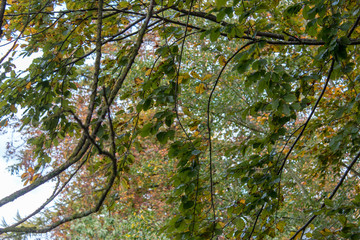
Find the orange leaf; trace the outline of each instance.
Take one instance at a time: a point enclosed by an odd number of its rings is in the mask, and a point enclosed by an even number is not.
[[[198,94],[202,94],[204,92],[205,88],[204,84],[203,83],[199,84],[196,88],[196,93]]]
[[[138,77],[134,79],[136,85],[139,85],[143,83],[144,82],[143,79],[142,79]]]

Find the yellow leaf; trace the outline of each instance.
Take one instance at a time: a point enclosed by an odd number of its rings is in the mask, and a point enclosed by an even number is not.
[[[129,20],[124,17],[123,16],[120,20],[123,25],[128,25],[129,24]]]
[[[125,8],[129,6],[129,3],[125,1],[120,1],[122,2],[119,2],[118,6],[121,8]]]
[[[193,77],[199,79],[201,79],[199,75],[194,71],[193,71],[189,74]]]
[[[202,81],[204,81],[209,79],[213,76],[210,74],[206,74],[202,79]]]
[[[145,74],[147,76],[149,76],[151,73],[152,69],[151,68],[147,70]]]
[[[198,94],[202,94],[204,92],[205,88],[204,84],[203,83],[199,84],[196,88],[196,93]]]
[[[39,174],[38,174],[34,175],[34,176],[31,181],[30,183],[36,182],[35,181],[39,176]]]
[[[187,73],[179,75],[178,82],[178,83],[182,83],[183,80],[186,80],[190,78],[190,75]]]
[[[276,228],[281,232],[279,233],[283,233],[284,232],[284,228],[286,224],[284,221],[279,221],[276,226]]]
[[[121,181],[121,185],[126,189],[129,189],[130,186],[128,180],[124,178],[123,178],[119,181]]]
[[[28,184],[29,180],[28,178],[24,183],[24,187],[25,186]]]
[[[309,232],[305,234],[307,238],[308,236],[309,240],[312,236],[312,233]]]
[[[332,233],[329,229],[325,228],[324,230],[320,231],[321,234],[325,236],[328,236],[332,234]]]
[[[26,89],[30,89],[31,87],[31,82],[29,82],[28,84],[27,82]]]
[[[226,60],[224,56],[220,56],[219,59],[219,63],[221,66],[225,66],[226,62]]]
[[[190,131],[194,131],[198,129],[198,128],[197,124],[196,126],[192,126],[190,129]]]
[[[301,232],[297,234],[294,239],[297,240],[301,238]],[[295,232],[291,232],[290,234],[291,236],[295,234]]]
[[[245,199],[241,199],[240,202],[241,204],[245,204]]]
[[[182,108],[184,113],[189,116],[192,116],[192,114],[187,107],[184,107]]]

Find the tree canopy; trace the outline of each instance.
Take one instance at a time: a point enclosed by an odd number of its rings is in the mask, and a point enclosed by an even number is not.
[[[360,2],[356,0],[224,0],[206,1],[184,0],[100,0],[96,1],[72,0],[2,0],[0,9],[1,47],[6,50],[0,61],[0,130],[11,127],[20,131],[26,144],[20,149],[9,148],[6,157],[17,161],[10,169],[24,181],[23,188],[0,200],[0,208],[47,182],[54,182],[55,187],[48,200],[33,213],[12,224],[3,223],[0,233],[4,238],[20,238],[29,234],[51,233],[54,238],[96,239],[258,239],[360,239],[360,133]],[[26,70],[16,70],[23,58],[31,58],[35,53],[39,54]]]

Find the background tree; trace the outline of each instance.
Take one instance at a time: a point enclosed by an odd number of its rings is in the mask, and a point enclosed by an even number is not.
[[[57,181],[54,192],[47,202],[32,215],[0,230],[4,236],[50,232],[57,237],[114,237],[132,233],[126,224],[115,227],[124,217],[129,222],[139,222],[138,213],[148,220],[155,219],[146,235],[150,236],[154,232],[180,239],[314,238],[355,239],[359,237],[359,143],[359,38],[360,4],[356,1],[326,1],[322,0],[294,1],[126,1],[36,1],[2,1],[2,37],[11,48],[1,59],[1,126],[6,126],[18,109],[22,110],[21,128],[28,144],[20,153],[19,162],[14,168],[23,178],[25,187],[0,201],[1,207],[48,181]],[[43,54],[24,72],[15,71],[13,56],[28,56],[39,51]],[[140,224],[135,232],[144,234],[144,225]],[[54,208],[45,208],[49,202],[54,202]]]

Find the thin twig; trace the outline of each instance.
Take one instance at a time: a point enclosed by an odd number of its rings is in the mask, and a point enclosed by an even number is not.
[[[15,49],[17,45],[17,43],[20,39],[22,34],[23,34],[30,22],[38,16],[38,14],[37,14],[33,17],[28,19],[24,25],[22,29],[14,42],[12,46],[5,54],[0,60],[0,64],[4,61],[11,52],[11,51],[15,50]],[[43,6],[41,10],[45,8],[49,2],[50,1],[46,2],[44,6]],[[3,0],[1,1],[5,1],[7,0]]]
[[[208,133],[209,153],[209,164],[210,184],[211,208],[213,212],[213,227],[215,230],[216,220],[215,206],[214,199],[214,191],[213,174],[213,170],[212,149],[212,145],[211,134],[212,136],[210,121],[210,115],[211,103],[212,97],[214,93],[219,82],[221,76],[229,62],[241,51],[247,47],[255,43],[255,41],[250,41],[241,47],[227,60],[222,68],[219,73],[216,80],[211,92],[209,96],[207,107],[207,125]]]
[[[278,176],[282,171],[285,165],[287,160],[295,146],[302,136],[307,126],[315,112],[320,101],[325,93],[327,86],[330,80],[330,78],[334,68],[335,61],[336,60],[332,59],[331,67],[330,67],[327,78],[321,93],[316,102],[305,123],[304,124],[302,129],[298,136],[290,148],[285,157],[283,160],[283,162],[277,173]]]
[[[251,239],[252,234],[254,233],[257,222],[264,208],[265,204],[266,203],[264,203],[261,208],[258,212],[253,226],[252,231],[251,231],[249,236],[248,239]]]
[[[29,233],[46,233],[59,226],[67,222],[77,219],[85,217],[100,210],[101,207],[107,195],[112,187],[116,177],[117,168],[116,163],[116,159],[112,158],[113,168],[110,178],[105,190],[100,199],[95,207],[83,212],[77,213],[70,216],[64,218],[54,223],[43,228],[31,227],[20,227],[8,229],[8,231],[14,232]],[[45,177],[38,180],[33,184],[14,193],[7,197],[0,200],[0,206],[12,201],[35,188],[48,181],[59,174],[73,164],[79,160],[84,154],[84,150],[86,151],[90,145],[90,141],[86,141],[87,137],[84,134],[74,151],[70,158],[70,160],[57,169],[53,171]],[[124,80],[132,65],[139,50],[148,24],[152,15],[154,1],[152,0],[150,4],[147,16],[139,34],[138,38],[135,45],[133,54],[132,54],[125,70],[121,76],[119,81],[115,85],[115,89],[111,93],[109,100],[109,105],[113,102],[118,92],[121,87]],[[93,135],[98,131],[105,116],[107,111],[106,107],[104,106],[100,115],[101,121],[97,123],[96,127],[94,128]]]
[[[350,38],[352,34],[358,25],[360,21],[360,15],[359,15],[356,20],[352,27],[347,35],[348,38]]]
[[[22,219],[16,223],[6,228],[0,229],[0,231],[6,232],[6,229],[9,228],[13,228],[17,226],[31,218],[33,216],[34,216],[42,210],[48,204],[55,199],[56,195],[57,197],[67,185],[70,181],[80,169],[84,164],[87,160],[89,158],[85,158],[85,159],[70,176],[67,181],[63,184],[59,190],[58,191],[58,186],[60,182],[59,180],[51,196],[37,209],[26,217]]]
[[[337,185],[333,190],[331,194],[328,198],[329,200],[333,200],[332,199],[335,195],[342,184],[350,171],[354,165],[360,157],[360,150],[356,156],[355,156],[353,160],[349,165]],[[314,215],[299,229],[290,239],[290,240],[295,239],[297,235],[301,232],[305,232],[305,231],[308,226],[318,215]],[[320,208],[321,209],[325,207],[325,203],[323,203]]]
[[[111,152],[113,156],[115,156],[116,150],[115,137],[115,133],[112,121],[111,114],[110,106],[108,102],[108,100],[106,94],[106,89],[103,85],[103,94],[105,103],[107,108],[108,118],[109,125],[111,136]]]

